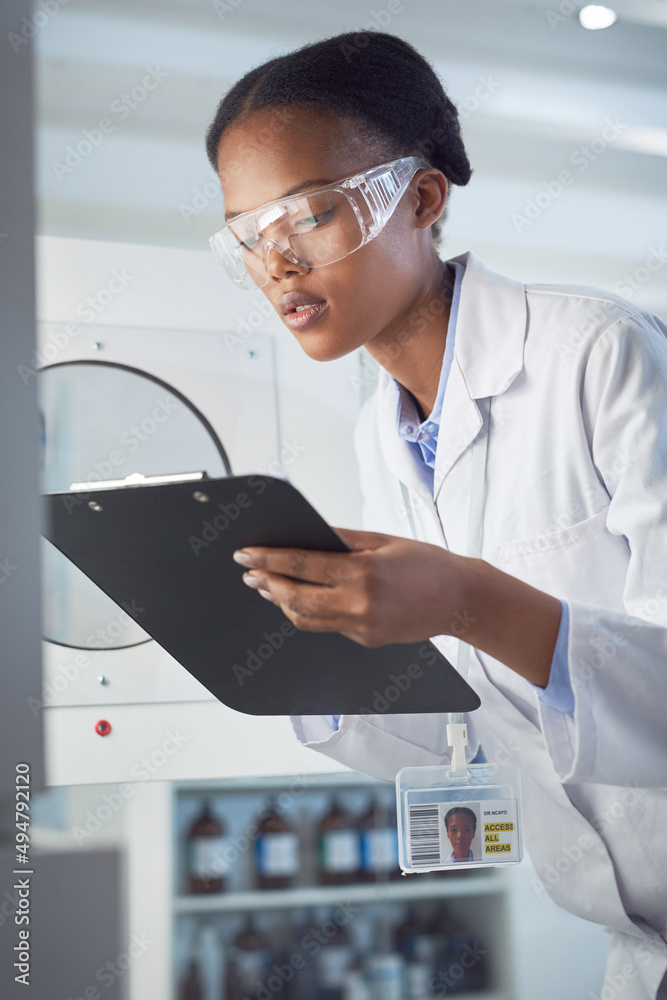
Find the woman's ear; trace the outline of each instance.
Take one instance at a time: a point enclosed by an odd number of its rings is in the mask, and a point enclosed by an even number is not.
[[[417,228],[426,228],[432,226],[443,213],[447,202],[449,187],[447,179],[443,173],[435,167],[423,170],[416,180],[415,193],[418,202],[415,213]]]

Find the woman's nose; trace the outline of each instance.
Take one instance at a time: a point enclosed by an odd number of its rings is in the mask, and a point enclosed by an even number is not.
[[[266,272],[269,277],[281,277],[287,272],[294,271],[304,274],[311,270],[308,266],[301,263],[297,260],[293,259],[296,256],[287,245],[281,246],[274,240],[269,240],[265,248],[264,259],[264,265]]]

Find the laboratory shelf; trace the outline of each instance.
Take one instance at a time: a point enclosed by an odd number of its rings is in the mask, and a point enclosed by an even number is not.
[[[364,946],[370,956],[378,945],[377,936],[407,916],[414,904],[423,904],[417,911],[424,914],[439,912],[440,902],[468,935],[479,939],[490,952],[486,990],[456,994],[466,1000],[514,1000],[514,979],[511,959],[508,884],[511,873],[501,868],[469,869],[440,876],[426,873],[368,883],[319,885],[316,874],[318,866],[317,824],[333,798],[338,796],[355,817],[362,816],[371,792],[390,806],[395,796],[393,785],[354,771],[275,775],[254,775],[171,783],[158,810],[146,803],[137,819],[140,826],[171,827],[170,852],[160,870],[172,875],[159,885],[164,903],[164,934],[172,939],[171,969],[160,971],[170,979],[161,995],[176,1000],[188,957],[196,954],[205,933],[218,935],[226,950],[251,915],[260,929],[270,937],[280,927],[297,926],[299,913],[309,912],[319,920],[325,910],[332,914],[346,904],[360,911],[358,942],[364,939],[363,926],[369,928],[373,940]],[[190,894],[185,891],[187,883],[186,852],[187,834],[205,799],[211,799],[214,811],[225,823],[224,835],[237,840],[253,828],[266,800],[275,798],[299,834],[301,854],[298,884],[286,889],[256,889],[255,851],[246,846],[228,877],[227,890],[217,893]],[[152,989],[136,998],[155,994]],[[288,793],[284,806],[281,793]]]
[[[174,900],[174,911],[180,914],[197,914],[242,911],[264,911],[270,909],[288,909],[339,904],[343,901],[353,903],[378,903],[426,899],[460,898],[505,892],[505,881],[501,873],[485,873],[443,879],[421,881],[409,876],[399,882],[379,884],[355,884],[331,886],[313,886],[285,889],[177,896]]]

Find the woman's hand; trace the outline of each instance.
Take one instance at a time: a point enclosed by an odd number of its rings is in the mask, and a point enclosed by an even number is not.
[[[420,641],[441,634],[463,635],[472,622],[461,602],[461,577],[465,564],[472,561],[438,546],[386,534],[337,528],[338,532],[353,551],[347,554],[271,547],[249,547],[234,553],[234,559],[247,567],[243,582],[258,589],[260,594],[276,603],[297,628],[308,631],[339,632],[364,646],[375,647],[390,643]]]
[[[243,580],[278,605],[297,628],[309,631],[337,631],[367,648],[392,643],[420,641],[439,635],[454,635],[497,659],[534,684],[547,687],[561,618],[561,601],[479,559],[460,556],[438,546],[384,534],[338,528],[339,533],[352,550],[349,554],[266,547],[249,547],[234,553],[234,558],[248,568]]]

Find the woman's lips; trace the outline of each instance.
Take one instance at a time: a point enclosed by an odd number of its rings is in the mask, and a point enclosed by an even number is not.
[[[302,310],[298,312],[290,312],[285,315],[285,320],[291,328],[299,331],[307,329],[316,323],[322,316],[328,308],[327,301],[317,304],[310,308]]]

